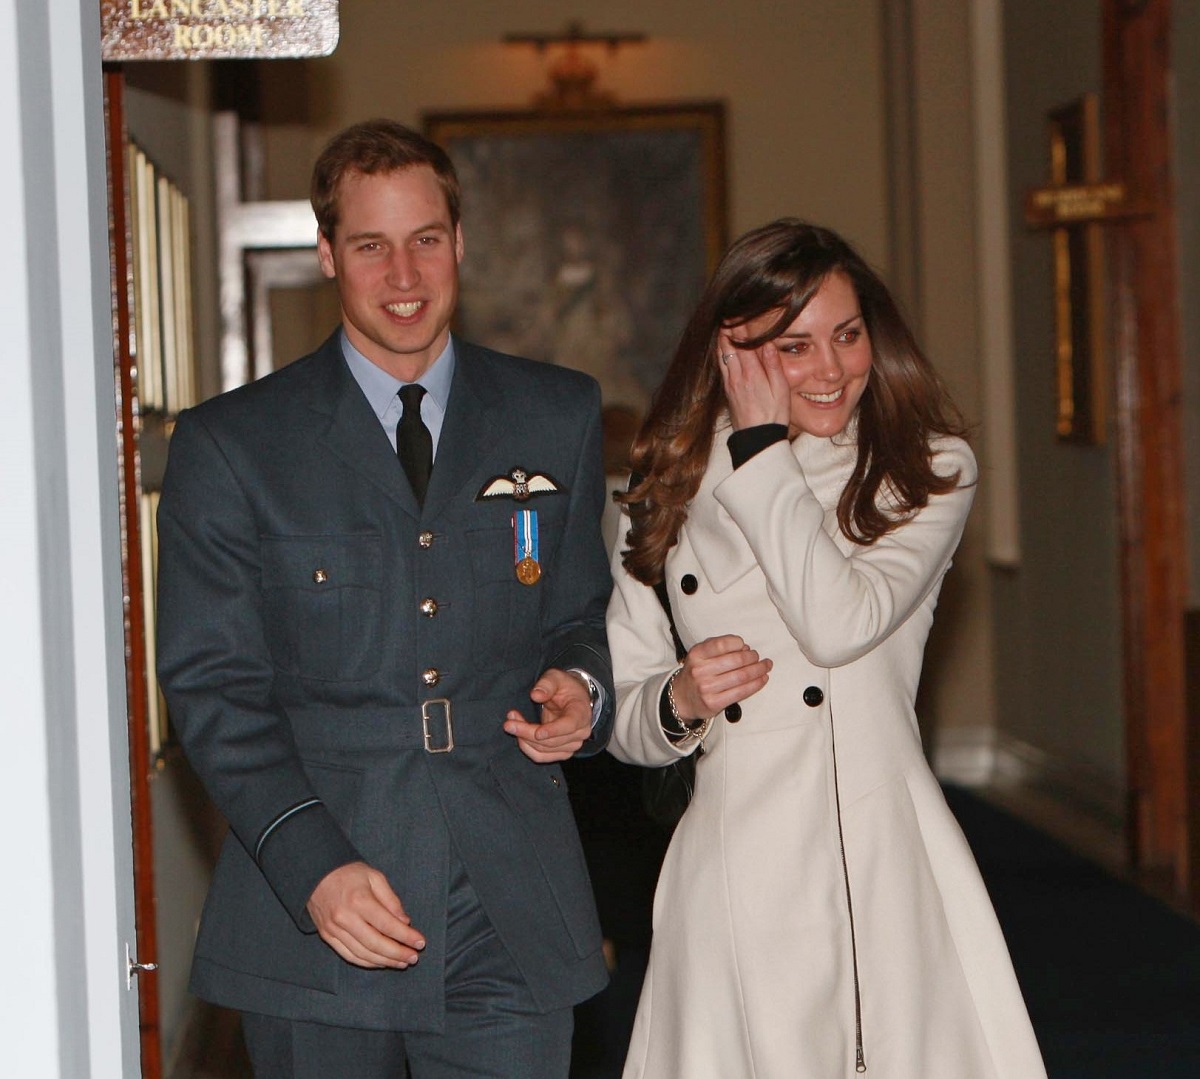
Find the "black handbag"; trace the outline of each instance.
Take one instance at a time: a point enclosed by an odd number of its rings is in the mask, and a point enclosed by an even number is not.
[[[694,790],[697,759],[703,751],[702,744],[691,754],[663,767],[644,769],[642,791],[644,810],[654,822],[668,832],[672,832],[688,806]],[[652,586],[667,618],[677,660],[682,661],[687,653],[676,628],[665,579],[661,579]],[[629,488],[634,488],[642,482],[642,477],[636,473],[630,475]],[[638,512],[641,503],[630,505],[631,516]]]

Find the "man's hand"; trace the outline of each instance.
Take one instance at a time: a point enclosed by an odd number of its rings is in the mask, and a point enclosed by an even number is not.
[[[577,752],[592,732],[592,708],[588,688],[583,679],[575,674],[554,668],[546,670],[530,692],[530,698],[541,707],[541,724],[533,724],[526,721],[518,710],[508,712],[503,729],[517,739],[521,749],[533,762],[544,763],[566,760]]]
[[[425,944],[423,936],[414,929],[400,901],[383,874],[361,861],[336,868],[321,880],[307,903],[307,908],[321,938],[345,960],[360,967],[405,969],[416,962]]]

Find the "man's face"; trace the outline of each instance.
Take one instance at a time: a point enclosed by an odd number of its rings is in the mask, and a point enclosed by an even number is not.
[[[446,199],[431,167],[421,165],[372,176],[350,171],[341,179],[337,194],[339,220],[333,240],[318,236],[318,257],[325,277],[336,279],[345,331],[353,346],[374,363],[402,381],[416,381],[445,348],[458,293],[458,266],[463,254],[461,229],[452,225]]]

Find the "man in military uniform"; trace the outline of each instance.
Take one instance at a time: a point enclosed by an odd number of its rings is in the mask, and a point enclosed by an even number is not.
[[[578,372],[498,354],[450,336],[463,248],[457,178],[443,150],[396,123],[372,120],[336,135],[315,164],[312,193],[321,269],[338,287],[343,324],[318,350],[279,371],[182,414],[174,431],[159,513],[159,670],[172,718],[190,761],[231,828],[213,877],[196,945],[191,987],[202,998],[240,1010],[256,1075],[318,1079],[447,1079],[451,1076],[565,1077],[573,1007],[607,980],[592,897],[559,761],[600,751],[608,736],[613,692],[603,621],[611,583],[600,531],[603,490],[598,386]]]

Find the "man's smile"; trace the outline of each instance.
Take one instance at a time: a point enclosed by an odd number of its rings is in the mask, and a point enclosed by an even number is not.
[[[409,302],[386,304],[385,309],[390,313],[402,318],[408,318],[414,316],[421,310],[424,305],[423,300]]]

